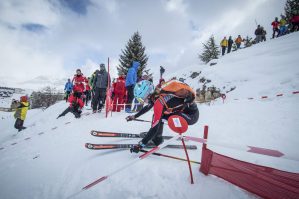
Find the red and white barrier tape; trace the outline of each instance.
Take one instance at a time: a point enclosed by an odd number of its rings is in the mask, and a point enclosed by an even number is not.
[[[275,157],[282,158],[286,159],[291,160],[299,161],[299,157],[295,157],[289,156],[277,150],[270,149],[258,147],[250,146],[244,146],[240,145],[232,144],[217,142],[209,141],[206,139],[189,136],[186,136],[185,139],[197,142],[214,146],[218,146],[232,149],[249,152],[252,153],[263,155]]]
[[[249,100],[262,99],[267,99],[275,97],[279,97],[286,96],[286,94],[280,93],[279,93],[274,96],[262,96],[254,98],[255,97],[250,97],[246,98]],[[296,95],[294,94],[299,94],[299,91],[294,91],[291,93],[289,94]],[[242,99],[236,98],[232,99],[235,100],[240,100]]]

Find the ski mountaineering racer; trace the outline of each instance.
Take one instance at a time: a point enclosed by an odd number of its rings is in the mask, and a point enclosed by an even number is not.
[[[126,121],[131,121],[137,118],[147,112],[152,108],[154,109],[153,119],[152,120],[151,127],[144,138],[136,145],[133,146],[130,150],[131,154],[133,152],[137,153],[151,141],[157,146],[161,144],[164,141],[162,136],[164,123],[163,119],[167,120],[170,116],[175,115],[181,116],[187,121],[188,125],[194,125],[198,120],[199,116],[199,112],[196,103],[194,102],[195,94],[191,87],[184,83],[174,80],[169,81],[164,84],[160,89],[155,89],[152,83],[148,80],[144,80],[138,83],[137,83],[134,89],[134,96],[140,101],[147,102],[149,103],[145,106],[137,114],[126,117]]]

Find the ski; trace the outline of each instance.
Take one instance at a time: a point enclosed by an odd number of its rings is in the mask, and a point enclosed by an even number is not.
[[[128,149],[132,147],[137,144],[98,144],[86,143],[85,146],[86,148],[94,150],[98,150],[113,149]],[[183,149],[183,145],[168,145],[164,148],[180,149]],[[196,150],[197,148],[197,146],[195,145],[186,145],[186,148],[190,150]],[[149,145],[144,148],[152,148],[157,147],[154,145]]]
[[[89,133],[91,133],[91,135],[98,137],[111,137],[128,138],[145,138],[143,137],[147,134],[145,133],[138,134],[126,133],[109,132],[101,131],[97,131],[93,130]],[[174,136],[163,136],[164,139],[170,139]]]

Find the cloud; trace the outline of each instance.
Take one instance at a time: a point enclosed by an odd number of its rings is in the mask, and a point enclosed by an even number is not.
[[[256,26],[255,19],[264,26],[270,35],[271,29],[270,23],[273,17],[278,16],[283,10],[284,2],[277,0],[229,0],[225,1],[217,0],[206,1],[188,0],[156,0],[152,1],[140,0],[94,0],[82,1],[53,0],[43,1],[35,0],[29,1],[11,0],[9,1],[0,1],[0,39],[1,47],[0,52],[1,74],[22,81],[29,80],[42,75],[67,78],[73,75],[76,68],[81,68],[84,74],[89,75],[95,70],[99,63],[107,63],[107,58],[110,57],[111,69],[115,73],[121,51],[135,31],[139,31],[142,36],[142,41],[146,48],[146,52],[149,57],[148,66],[155,75],[159,75],[159,66],[163,65],[168,72],[186,66],[199,64],[198,54],[202,48],[202,42],[206,41],[211,34],[215,35],[216,40],[220,41],[223,36],[244,34],[252,35]]]

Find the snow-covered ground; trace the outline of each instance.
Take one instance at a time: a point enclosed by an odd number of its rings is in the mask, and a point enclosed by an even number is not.
[[[91,129],[123,132],[138,133],[148,130],[150,126],[148,123],[132,122],[125,122],[126,113],[113,113],[112,117],[106,119],[103,114],[91,114],[76,120],[71,114],[59,119],[55,119],[68,105],[64,102],[60,102],[43,111],[38,109],[29,111],[25,123],[28,129],[16,135],[17,131],[13,128],[14,120],[12,114],[0,112],[0,148],[4,147],[0,152],[0,199],[51,199],[64,198],[78,191],[99,177],[107,175],[138,156],[138,154],[132,154],[127,150],[90,151],[84,147],[85,142],[100,143],[137,143],[138,139],[97,138],[90,135]],[[189,71],[202,71],[201,75],[212,80],[211,84],[220,88],[237,86],[235,90],[227,94],[225,104],[220,99],[208,105],[199,104],[200,118],[197,124],[190,126],[186,135],[202,137],[204,124],[209,126],[209,140],[233,145],[244,146],[248,145],[279,150],[288,155],[299,159],[298,149],[299,141],[297,133],[299,126],[299,94],[295,95],[290,93],[299,89],[299,69],[296,64],[299,52],[298,32],[226,55],[219,60],[217,65],[199,68],[194,66],[169,75],[169,77],[180,76]],[[137,163],[90,189],[73,198],[107,198],[111,199],[126,198],[130,199],[147,198],[256,198],[256,196],[214,176],[206,176],[199,172],[199,165],[191,164],[196,184],[191,185],[186,162],[154,156],[149,157]],[[243,151],[211,146],[214,151],[242,160],[291,172],[299,172],[299,162],[281,158],[276,158],[247,153]],[[194,144],[198,145],[198,150],[189,151],[191,160],[201,161],[201,145],[188,140],[188,144]],[[160,153],[184,157],[184,150],[170,149],[162,149]],[[196,89],[199,78],[191,79],[185,80]],[[163,135],[174,135],[166,125]],[[152,113],[151,111],[140,118],[150,120]],[[275,97],[279,93],[285,93],[283,97]],[[268,100],[259,98],[265,95],[269,96]],[[247,100],[252,96],[255,100]]]

